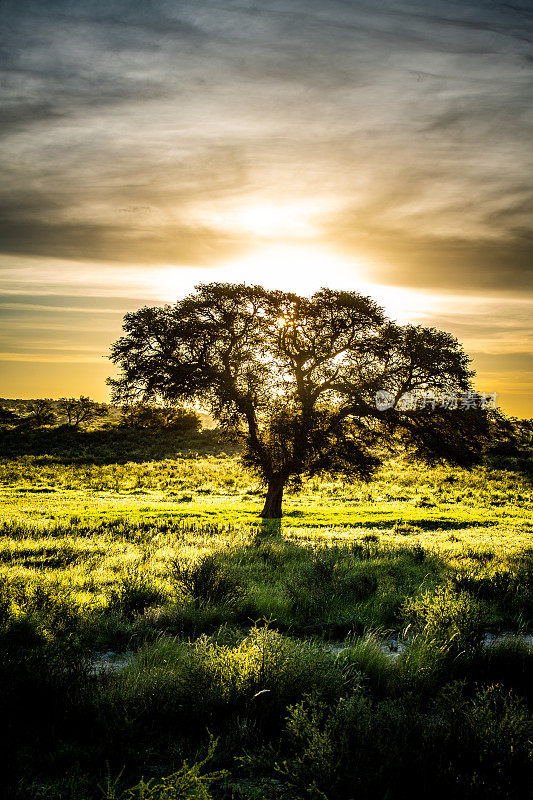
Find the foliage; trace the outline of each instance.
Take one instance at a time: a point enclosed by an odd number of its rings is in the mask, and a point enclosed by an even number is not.
[[[457,593],[447,586],[441,586],[435,591],[427,590],[420,595],[408,599],[405,604],[404,611],[405,618],[413,632],[441,642],[445,641],[457,648],[472,647],[478,644],[483,631],[484,615],[483,607],[467,593],[463,592]]]
[[[163,604],[165,597],[163,593],[150,579],[146,574],[132,569],[122,577],[118,586],[112,590],[109,602],[109,608],[123,613],[131,619],[136,615],[142,613],[149,607]]]
[[[270,768],[279,774],[289,787],[288,797],[326,800],[336,798],[414,797],[505,798],[520,796],[520,787],[526,786],[531,756],[530,734],[531,719],[522,701],[495,686],[480,688],[471,700],[463,695],[459,686],[450,686],[437,698],[431,715],[408,699],[392,702],[388,699],[377,700],[359,692],[329,707],[311,696],[289,709],[286,726],[283,759],[270,760]],[[253,767],[254,758],[247,762]]]
[[[26,406],[26,414],[22,420],[22,424],[31,427],[40,427],[53,425],[56,422],[57,416],[54,410],[53,401],[49,399],[38,399],[33,401]]]
[[[367,633],[364,637],[348,640],[348,647],[340,652],[336,661],[343,671],[350,685],[355,686],[359,683],[370,686],[373,693],[381,696],[387,694],[395,677],[393,665],[390,654],[386,652],[384,646],[375,633]]]
[[[195,564],[189,565],[180,559],[174,559],[172,565],[171,580],[186,597],[191,598],[196,608],[211,604],[231,604],[242,597],[243,591],[236,578],[227,567],[218,555],[207,555]]]
[[[95,402],[88,397],[83,395],[78,398],[73,397],[60,399],[57,404],[59,410],[67,419],[67,423],[77,429],[82,425],[87,425],[94,421],[108,416],[108,410],[106,405]]]
[[[99,463],[80,453],[81,442],[92,442],[93,431],[70,431],[75,459],[59,449],[51,455],[22,455],[0,461],[4,514],[0,529],[0,703],[5,744],[1,753],[0,794],[18,800],[97,800],[108,773],[107,793],[179,792],[201,758],[210,733],[219,740],[211,762],[199,771],[199,777],[227,770],[227,777],[202,788],[215,799],[278,800],[420,797],[515,800],[531,770],[530,737],[532,648],[528,639],[495,636],[502,631],[528,632],[532,629],[531,598],[531,486],[524,470],[496,468],[493,461],[469,471],[441,465],[426,469],[400,460],[386,463],[369,487],[326,475],[305,480],[298,493],[288,492],[286,519],[267,533],[258,522],[259,490],[236,458],[221,454],[221,446],[190,437],[179,454],[159,460],[143,456],[150,437],[122,428],[120,434],[140,440],[138,460],[128,460],[117,439],[105,439],[111,454]],[[172,561],[190,573],[207,563],[198,603],[172,580]],[[25,432],[25,440],[53,441],[48,430]],[[244,594],[223,600],[226,579]],[[251,620],[270,620],[250,628]],[[185,494],[192,502],[176,503]]]
[[[0,427],[2,428],[14,425],[16,425],[20,420],[19,414],[14,410],[0,404]]]
[[[179,406],[162,406],[140,402],[137,402],[123,406],[121,412],[121,426],[152,430],[169,430],[183,432],[198,431],[200,427],[200,419],[196,413],[185,409]]]
[[[533,444],[533,419],[521,419],[513,417],[507,417],[498,411],[491,412],[490,420],[491,436],[489,452],[493,454],[504,455],[517,456],[521,455],[522,450],[531,448]]]
[[[120,795],[121,800],[212,800],[212,796],[209,790],[215,784],[223,780],[229,773],[225,770],[221,770],[209,772],[204,771],[206,766],[212,758],[216,747],[216,740],[211,740],[207,754],[203,759],[190,764],[185,760],[179,770],[161,779],[152,778],[147,781],[142,778],[140,782]],[[109,781],[103,793],[105,800],[113,800],[117,798],[115,782]]]
[[[378,579],[374,571],[352,561],[349,552],[344,552],[338,548],[324,548],[317,551],[307,565],[290,576],[285,589],[289,597],[291,611],[297,616],[308,622],[321,620],[340,603],[345,606],[351,602],[364,601],[376,594],[378,587]]]

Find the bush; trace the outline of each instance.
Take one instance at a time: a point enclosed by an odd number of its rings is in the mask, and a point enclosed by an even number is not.
[[[155,430],[170,430],[178,432],[197,432],[201,426],[200,419],[196,413],[177,406],[171,407],[151,405],[139,402],[122,408],[121,419],[121,425],[133,428]]]
[[[185,597],[191,600],[196,608],[206,607],[211,604],[233,604],[244,595],[244,591],[233,574],[217,555],[207,555],[195,564],[190,565],[177,558],[172,563],[171,580]]]
[[[281,752],[275,754],[271,761],[271,771],[281,777],[290,789],[287,795],[292,800],[303,798],[311,800],[347,800],[355,797],[365,800],[388,797],[392,800],[408,797],[419,798],[428,796],[425,792],[438,787],[440,776],[433,756],[434,741],[440,731],[440,726],[406,704],[394,703],[389,700],[374,702],[362,692],[357,692],[348,698],[339,700],[330,707],[311,696],[289,709]]]
[[[0,429],[12,426],[17,424],[20,420],[20,416],[13,410],[7,407],[0,404]]]
[[[146,574],[129,571],[122,578],[117,588],[113,589],[110,596],[109,605],[110,610],[121,612],[130,619],[144,612],[147,608],[163,604],[166,598],[164,594],[150,579]]]
[[[394,688],[399,694],[415,696],[419,702],[424,702],[434,695],[446,682],[452,673],[452,666],[457,656],[457,652],[452,643],[438,639],[430,639],[425,632],[412,639],[408,646],[401,652],[395,664],[394,677]]]
[[[20,581],[4,582],[2,592],[5,620],[15,617],[19,618],[26,616],[34,621],[37,626],[47,635],[51,635],[59,637],[69,637],[78,630],[80,621],[80,615],[78,606],[74,600],[72,590],[58,580],[47,580],[41,577],[35,577],[32,582],[24,583]]]
[[[61,641],[48,641],[33,620],[22,616],[0,630],[0,717],[2,721],[3,744],[0,754],[0,793],[2,797],[33,796],[25,793],[11,794],[7,788],[11,783],[18,784],[22,776],[29,779],[41,766],[48,770],[57,756],[58,739],[70,736],[69,727],[82,705],[82,698],[89,681],[88,663],[85,652],[70,639]]]
[[[385,653],[377,636],[373,634],[368,634],[364,637],[352,640],[348,648],[340,652],[337,658],[337,664],[342,670],[349,684],[353,686],[361,683],[368,686],[373,693],[380,695],[385,694],[389,688],[394,675],[394,666],[389,655]]]
[[[524,704],[498,687],[483,687],[469,700],[460,684],[453,684],[444,689],[436,703],[427,709],[420,709],[411,697],[375,701],[360,690],[329,705],[311,694],[289,709],[279,748],[268,746],[241,759],[252,779],[270,774],[283,781],[278,795],[294,800],[347,800],[356,797],[360,800],[421,798],[480,800],[524,797],[531,765],[531,721]]]
[[[407,599],[404,605],[403,612],[404,617],[412,632],[418,635],[437,642],[445,642],[458,649],[475,647],[479,644],[482,636],[485,617],[483,607],[465,591],[457,593],[449,587],[440,586],[434,591],[426,590],[423,594]]]
[[[377,576],[371,571],[364,569],[362,565],[355,565],[349,551],[343,552],[336,548],[326,548],[315,553],[310,563],[297,571],[293,571],[285,586],[285,591],[289,598],[290,610],[297,618],[308,623],[319,622],[332,616],[336,608],[344,607],[348,604],[365,601],[376,593],[378,586]]]
[[[479,688],[472,700],[465,699],[459,683],[445,688],[436,705],[436,711],[449,725],[450,735],[446,745],[449,761],[449,772],[462,796],[482,800],[488,797],[509,798],[525,797],[524,790],[530,783],[533,752],[531,739],[532,723],[530,714],[522,701],[498,684]]]
[[[465,658],[458,662],[456,671],[458,676],[467,679],[472,682],[477,681],[487,684],[502,684],[516,692],[529,702],[533,701],[533,688],[531,677],[533,670],[533,646],[518,637],[506,636],[470,654]]]
[[[62,398],[58,401],[57,406],[59,410],[67,420],[67,424],[77,429],[81,425],[88,425],[96,420],[107,417],[109,413],[108,408],[105,404],[98,403],[92,400],[88,397],[83,395],[78,398]]]
[[[147,781],[143,779],[120,796],[125,800],[212,800],[212,796],[209,790],[212,785],[221,781],[228,775],[227,771],[221,770],[210,772],[204,772],[207,763],[212,759],[216,743],[212,740],[205,758],[190,765],[185,760],[180,770],[160,779],[151,779]],[[104,793],[105,800],[113,800],[117,799],[116,788],[116,782],[108,781]]]
[[[27,414],[21,420],[21,425],[38,428],[55,424],[57,416],[54,410],[54,405],[52,400],[46,399],[37,399],[26,406]]]
[[[530,554],[525,552],[509,564],[501,564],[490,573],[473,571],[456,573],[452,578],[452,584],[459,591],[465,591],[481,601],[496,604],[504,614],[517,614],[527,623],[533,615],[533,561]]]
[[[237,642],[221,643],[204,636],[191,644],[164,638],[143,647],[132,662],[113,678],[100,701],[103,715],[107,718],[106,728],[113,741],[119,740],[125,720],[130,720],[128,732],[147,739],[157,736],[163,736],[179,722],[191,737],[204,734],[207,726],[211,732],[220,732],[238,720],[246,720],[258,730],[279,730],[287,706],[301,699],[306,692],[313,691],[328,699],[338,696],[342,690],[343,676],[330,655],[320,646],[288,638],[265,627],[252,629],[249,635]]]

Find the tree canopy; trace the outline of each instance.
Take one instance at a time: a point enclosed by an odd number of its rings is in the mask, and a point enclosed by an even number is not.
[[[143,308],[124,317],[124,336],[112,346],[111,358],[120,368],[120,377],[110,381],[115,401],[198,402],[210,411],[224,429],[244,441],[244,462],[263,479],[268,488],[263,517],[281,517],[283,489],[287,481],[321,472],[342,473],[348,477],[369,479],[387,451],[402,449],[412,456],[429,460],[444,459],[466,466],[476,462],[487,428],[486,413],[476,401],[455,407],[444,399],[461,394],[474,398],[468,357],[452,335],[432,328],[393,324],[374,301],[357,293],[324,289],[309,297],[242,284],[211,283],[198,286],[195,292],[172,306]],[[404,398],[428,393],[432,399],[424,407],[410,408]]]
[[[83,395],[78,398],[73,397],[60,399],[57,404],[61,413],[65,415],[68,421],[68,425],[78,428],[82,425],[87,425],[96,420],[108,416],[108,410],[105,404],[98,403],[92,400],[88,397]]]

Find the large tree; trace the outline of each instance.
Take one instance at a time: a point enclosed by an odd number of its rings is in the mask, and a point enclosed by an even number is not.
[[[143,308],[124,317],[124,336],[112,346],[111,358],[121,369],[120,378],[110,381],[116,402],[159,400],[166,402],[195,401],[207,407],[223,428],[244,441],[243,461],[261,477],[268,488],[262,517],[281,518],[283,490],[288,481],[322,472],[341,473],[351,478],[369,478],[387,451],[402,448],[414,457],[430,460],[445,459],[466,466],[476,461],[486,429],[485,413],[472,393],[469,360],[454,337],[432,328],[394,325],[371,299],[352,292],[323,289],[309,298],[255,286],[214,283],[197,286],[197,291],[173,306]],[[432,393],[424,408],[410,408],[405,397]],[[456,409],[452,398],[459,393],[471,399]]]

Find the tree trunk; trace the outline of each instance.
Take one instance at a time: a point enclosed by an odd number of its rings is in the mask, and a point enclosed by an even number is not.
[[[260,515],[262,518],[269,519],[278,519],[282,517],[282,504],[284,484],[284,480],[278,476],[275,476],[268,481],[268,484],[264,507]]]

